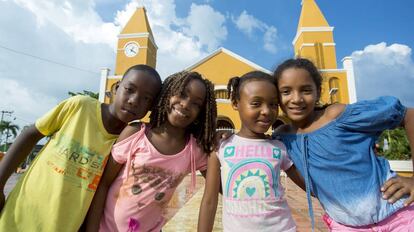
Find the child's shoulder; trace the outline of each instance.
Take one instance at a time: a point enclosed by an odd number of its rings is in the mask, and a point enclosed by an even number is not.
[[[279,126],[274,130],[273,134],[275,135],[280,134],[289,134],[294,132],[294,131],[291,125],[289,124],[284,124]]]
[[[118,139],[117,142],[120,142],[126,139],[136,133],[142,130],[143,130],[146,125],[145,123],[141,122],[132,122],[122,130],[121,134],[120,134]]]
[[[77,96],[73,96],[67,99],[67,101],[74,102],[79,102],[83,103],[88,102],[97,102],[98,100],[94,98],[88,96],[80,95],[75,95]]]
[[[345,104],[336,103],[331,105],[326,108],[323,114],[323,116],[330,120],[333,120],[339,117],[344,111],[346,107],[346,104]]]
[[[78,95],[77,95],[67,99],[62,102],[63,103],[66,105],[69,105],[73,107],[78,107],[91,106],[95,106],[95,105],[100,102],[98,100],[88,96]]]
[[[280,139],[276,137],[277,138],[273,138],[269,140],[272,145],[278,147],[282,149],[285,149],[285,144]]]

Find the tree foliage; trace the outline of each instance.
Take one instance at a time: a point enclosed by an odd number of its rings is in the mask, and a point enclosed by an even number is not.
[[[99,93],[91,92],[93,91],[83,90],[83,92],[77,92],[77,93],[69,91],[68,94],[71,96],[81,95],[85,96],[89,96],[93,98],[98,99],[99,97]]]
[[[7,151],[8,144],[10,141],[12,139],[16,137],[19,129],[19,126],[12,123],[13,122],[7,121],[0,121],[0,150],[3,151]],[[14,136],[11,138],[9,137]]]
[[[398,129],[384,131],[380,136],[378,141],[379,145],[378,152],[382,155],[384,155],[387,159],[392,160],[411,160],[411,153],[405,129],[403,128],[396,128]],[[388,144],[388,150],[387,147],[387,142]]]
[[[0,124],[0,132],[3,136],[3,134],[9,135],[13,135],[15,138],[17,135],[17,133],[19,129],[19,126],[12,123],[13,122],[7,121],[1,121]]]

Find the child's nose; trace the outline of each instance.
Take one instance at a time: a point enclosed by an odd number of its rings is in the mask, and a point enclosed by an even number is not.
[[[133,105],[137,105],[139,102],[140,97],[138,93],[137,94],[133,94],[129,97],[128,102],[128,103]]]
[[[294,93],[292,97],[292,101],[297,102],[303,101],[302,100],[302,95],[299,93]]]
[[[189,99],[182,99],[181,102],[182,107],[184,108],[188,108],[188,107],[190,103]]]
[[[270,107],[268,106],[263,106],[261,113],[265,115],[268,115],[270,112]]]

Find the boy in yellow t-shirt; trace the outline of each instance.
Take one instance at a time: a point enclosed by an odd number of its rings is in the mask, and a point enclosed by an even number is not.
[[[144,117],[155,101],[161,87],[161,79],[156,70],[146,65],[136,65],[127,70],[117,88],[115,100],[112,104],[103,104],[93,98],[82,96],[75,96],[64,101],[42,117],[33,125],[21,133],[15,141],[0,164],[0,210],[3,209],[0,215],[0,231],[78,231],[85,217],[105,166],[111,148],[120,133],[128,122]],[[51,137],[25,174],[20,179],[4,205],[4,186],[7,180],[16,168],[27,156],[38,141],[45,136]]]

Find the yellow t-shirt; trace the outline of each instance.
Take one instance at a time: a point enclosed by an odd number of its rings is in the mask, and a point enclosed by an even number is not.
[[[92,98],[83,96],[77,96],[65,100],[37,121],[35,126],[43,135],[52,136],[24,175],[20,179],[8,198],[5,206],[0,216],[0,231],[42,231],[59,232],[68,231],[72,232],[77,231],[84,219],[91,202],[111,148],[118,135],[109,134],[105,129],[102,120],[100,102]]]

